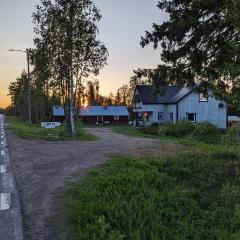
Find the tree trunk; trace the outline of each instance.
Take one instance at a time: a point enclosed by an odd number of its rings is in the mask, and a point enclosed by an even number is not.
[[[74,88],[73,69],[73,42],[72,38],[73,30],[73,23],[74,11],[71,0],[68,4],[69,4],[70,10],[69,8],[70,18],[70,23],[71,25],[69,30],[70,32],[69,37],[70,55],[69,64],[70,62],[70,71],[69,90],[69,104],[70,120],[72,135],[73,138],[76,138],[76,134],[75,119],[75,111],[74,92]]]
[[[73,98],[74,98],[73,87],[73,76],[72,63],[71,66],[70,72],[69,91],[69,106],[70,110],[69,108],[70,114],[70,120],[72,135],[73,138],[76,138],[76,134],[75,119],[75,110]]]

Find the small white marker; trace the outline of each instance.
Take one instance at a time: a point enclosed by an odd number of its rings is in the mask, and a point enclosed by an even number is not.
[[[0,211],[2,211],[10,209],[11,201],[10,193],[0,193]]]
[[[1,155],[5,155],[5,150],[1,150]]]
[[[0,173],[2,174],[7,172],[6,166],[5,165],[1,165],[0,168]]]

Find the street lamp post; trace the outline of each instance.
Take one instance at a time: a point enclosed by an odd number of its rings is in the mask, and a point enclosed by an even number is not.
[[[30,69],[30,49],[23,50],[9,49],[9,51],[14,52],[22,52],[26,53],[27,57],[27,66],[28,82],[28,97],[27,95],[28,99],[28,122],[31,123],[32,123],[31,108],[31,86]]]

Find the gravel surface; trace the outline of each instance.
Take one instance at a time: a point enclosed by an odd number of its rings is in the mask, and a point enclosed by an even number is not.
[[[55,240],[57,238],[52,231],[48,220],[50,215],[54,213],[54,198],[57,192],[70,182],[76,180],[79,176],[84,175],[85,170],[103,163],[112,156],[125,154],[140,157],[152,155],[159,156],[175,152],[182,148],[180,145],[162,142],[156,140],[131,137],[114,133],[110,128],[90,128],[88,130],[99,138],[98,140],[87,142],[74,141],[64,142],[50,142],[42,140],[30,140],[22,139],[16,136],[10,131],[8,131],[8,137],[11,159],[19,190],[24,222],[25,240]]]

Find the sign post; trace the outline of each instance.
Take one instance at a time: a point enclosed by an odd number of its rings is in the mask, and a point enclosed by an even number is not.
[[[61,124],[60,122],[41,122],[41,126],[43,129],[43,133],[45,136],[45,129],[57,129],[57,138],[58,136],[58,127],[62,125]]]

